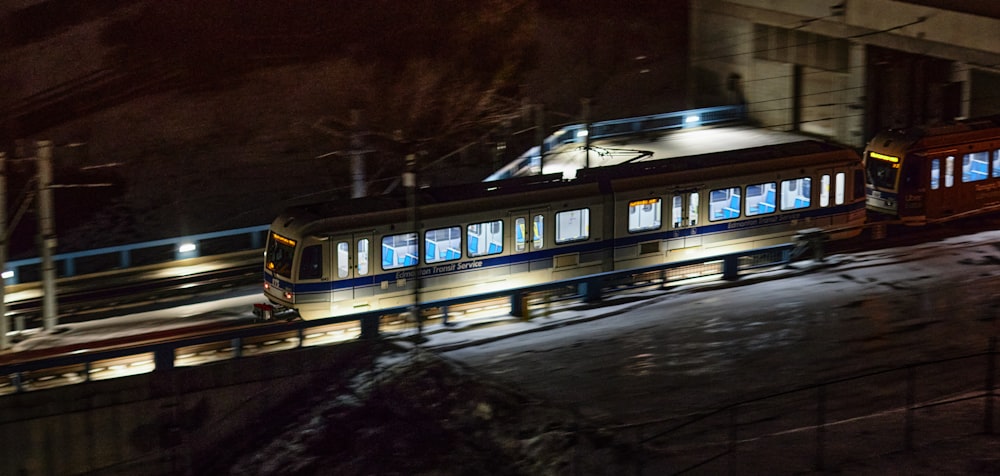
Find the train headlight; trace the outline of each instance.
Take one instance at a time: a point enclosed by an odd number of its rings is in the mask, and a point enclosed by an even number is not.
[[[266,282],[265,281],[263,285],[265,290],[269,290],[271,286],[270,287],[270,283]]]
[[[289,291],[284,292],[284,296],[287,300],[291,301],[293,297],[293,293]]]

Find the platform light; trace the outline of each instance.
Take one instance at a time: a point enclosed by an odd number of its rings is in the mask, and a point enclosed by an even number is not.
[[[187,253],[194,252],[197,248],[196,244],[192,243],[184,243],[179,246],[178,251],[180,253]]]

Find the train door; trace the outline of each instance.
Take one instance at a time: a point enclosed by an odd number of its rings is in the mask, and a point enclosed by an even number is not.
[[[670,195],[670,226],[672,238],[667,241],[666,246],[669,255],[673,252],[687,248],[701,246],[701,237],[697,235],[697,227],[701,223],[700,208],[700,196],[697,189],[673,191]]]
[[[323,313],[328,308],[330,300],[330,294],[327,286],[330,280],[331,272],[327,259],[330,255],[330,241],[325,239],[317,239],[312,237],[301,240],[302,248],[295,266],[295,278],[294,299],[295,307],[300,313],[309,314],[316,312]]]
[[[953,214],[954,194],[957,183],[955,175],[956,171],[956,158],[953,154],[928,157],[926,160],[929,177],[929,186],[927,192],[925,205],[925,219],[932,219]]]
[[[342,303],[338,307],[349,305],[352,309],[361,310],[369,305],[369,301],[373,293],[372,245],[373,241],[371,232],[363,233],[347,234],[335,237],[330,240],[334,249],[333,257],[334,283],[332,300],[337,303]]]
[[[831,168],[817,170],[817,175],[819,179],[818,187],[812,187],[816,192],[817,196],[812,197],[811,201],[822,209],[827,209],[820,215],[816,216],[813,220],[813,224],[817,226],[830,226],[836,219],[840,219],[829,209],[843,205],[846,198],[846,183],[847,177],[844,171]]]
[[[699,196],[697,190],[679,191],[673,193],[671,198],[672,202],[670,219],[671,219],[671,229],[679,229],[695,227],[699,224]]]
[[[513,243],[512,252],[516,257],[512,262],[511,273],[530,271],[543,267],[551,267],[551,257],[547,266],[538,259],[533,257],[532,254],[544,250],[546,246],[545,233],[548,224],[546,218],[549,211],[545,209],[518,210],[511,213]]]
[[[687,211],[688,210],[687,199],[688,194],[683,192],[678,192],[672,195],[672,206],[670,218],[671,224],[671,228],[675,230],[685,228],[688,226]]]
[[[848,177],[847,171],[843,169],[821,169],[819,173],[818,203],[821,208],[840,206],[853,201],[856,197],[851,195],[854,188],[850,187],[848,181],[852,177]]]

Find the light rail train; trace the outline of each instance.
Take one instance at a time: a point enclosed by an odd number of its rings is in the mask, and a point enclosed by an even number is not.
[[[876,135],[868,144],[864,153],[867,180],[866,191],[868,209],[909,225],[922,225],[1000,210],[1000,115],[986,118],[961,121],[947,125],[913,128],[906,130],[889,130]]]
[[[264,293],[275,307],[293,309],[304,319],[329,317],[413,303],[417,292],[421,301],[469,295],[607,271],[634,268],[785,243],[802,228],[828,229],[833,239],[858,235],[866,218],[863,161],[854,150],[814,140],[801,141],[740,150],[580,170],[574,180],[565,180],[558,174],[479,183],[460,187],[419,189],[400,196],[377,196],[289,208],[272,222],[265,248]]]

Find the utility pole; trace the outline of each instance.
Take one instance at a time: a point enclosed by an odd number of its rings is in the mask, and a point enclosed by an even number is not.
[[[585,124],[585,144],[584,148],[585,152],[585,168],[590,168],[590,159],[591,139],[590,135],[591,123],[590,113],[591,99],[586,97],[581,99],[581,113],[583,121]]]
[[[38,171],[37,209],[39,224],[38,244],[40,248],[42,264],[43,296],[43,315],[44,329],[49,332],[53,331],[58,322],[55,281],[56,277],[56,271],[53,255],[56,244],[54,225],[52,187],[52,159],[53,145],[51,141],[36,141],[36,156]]]
[[[416,322],[417,328],[418,336],[422,336],[423,324],[423,317],[420,308],[420,284],[421,284],[419,263],[423,252],[420,248],[420,233],[418,227],[417,178],[416,176],[417,168],[417,158],[416,154],[410,153],[406,155],[406,170],[403,175],[402,179],[402,183],[406,191],[410,222],[415,238],[417,246],[417,260],[413,267],[414,273],[414,296],[411,308],[411,313]]]
[[[10,346],[8,335],[9,331],[9,322],[6,315],[5,292],[6,281],[1,274],[5,271],[7,259],[7,238],[8,234],[7,230],[6,203],[6,156],[4,152],[0,151],[0,352],[7,350]]]

